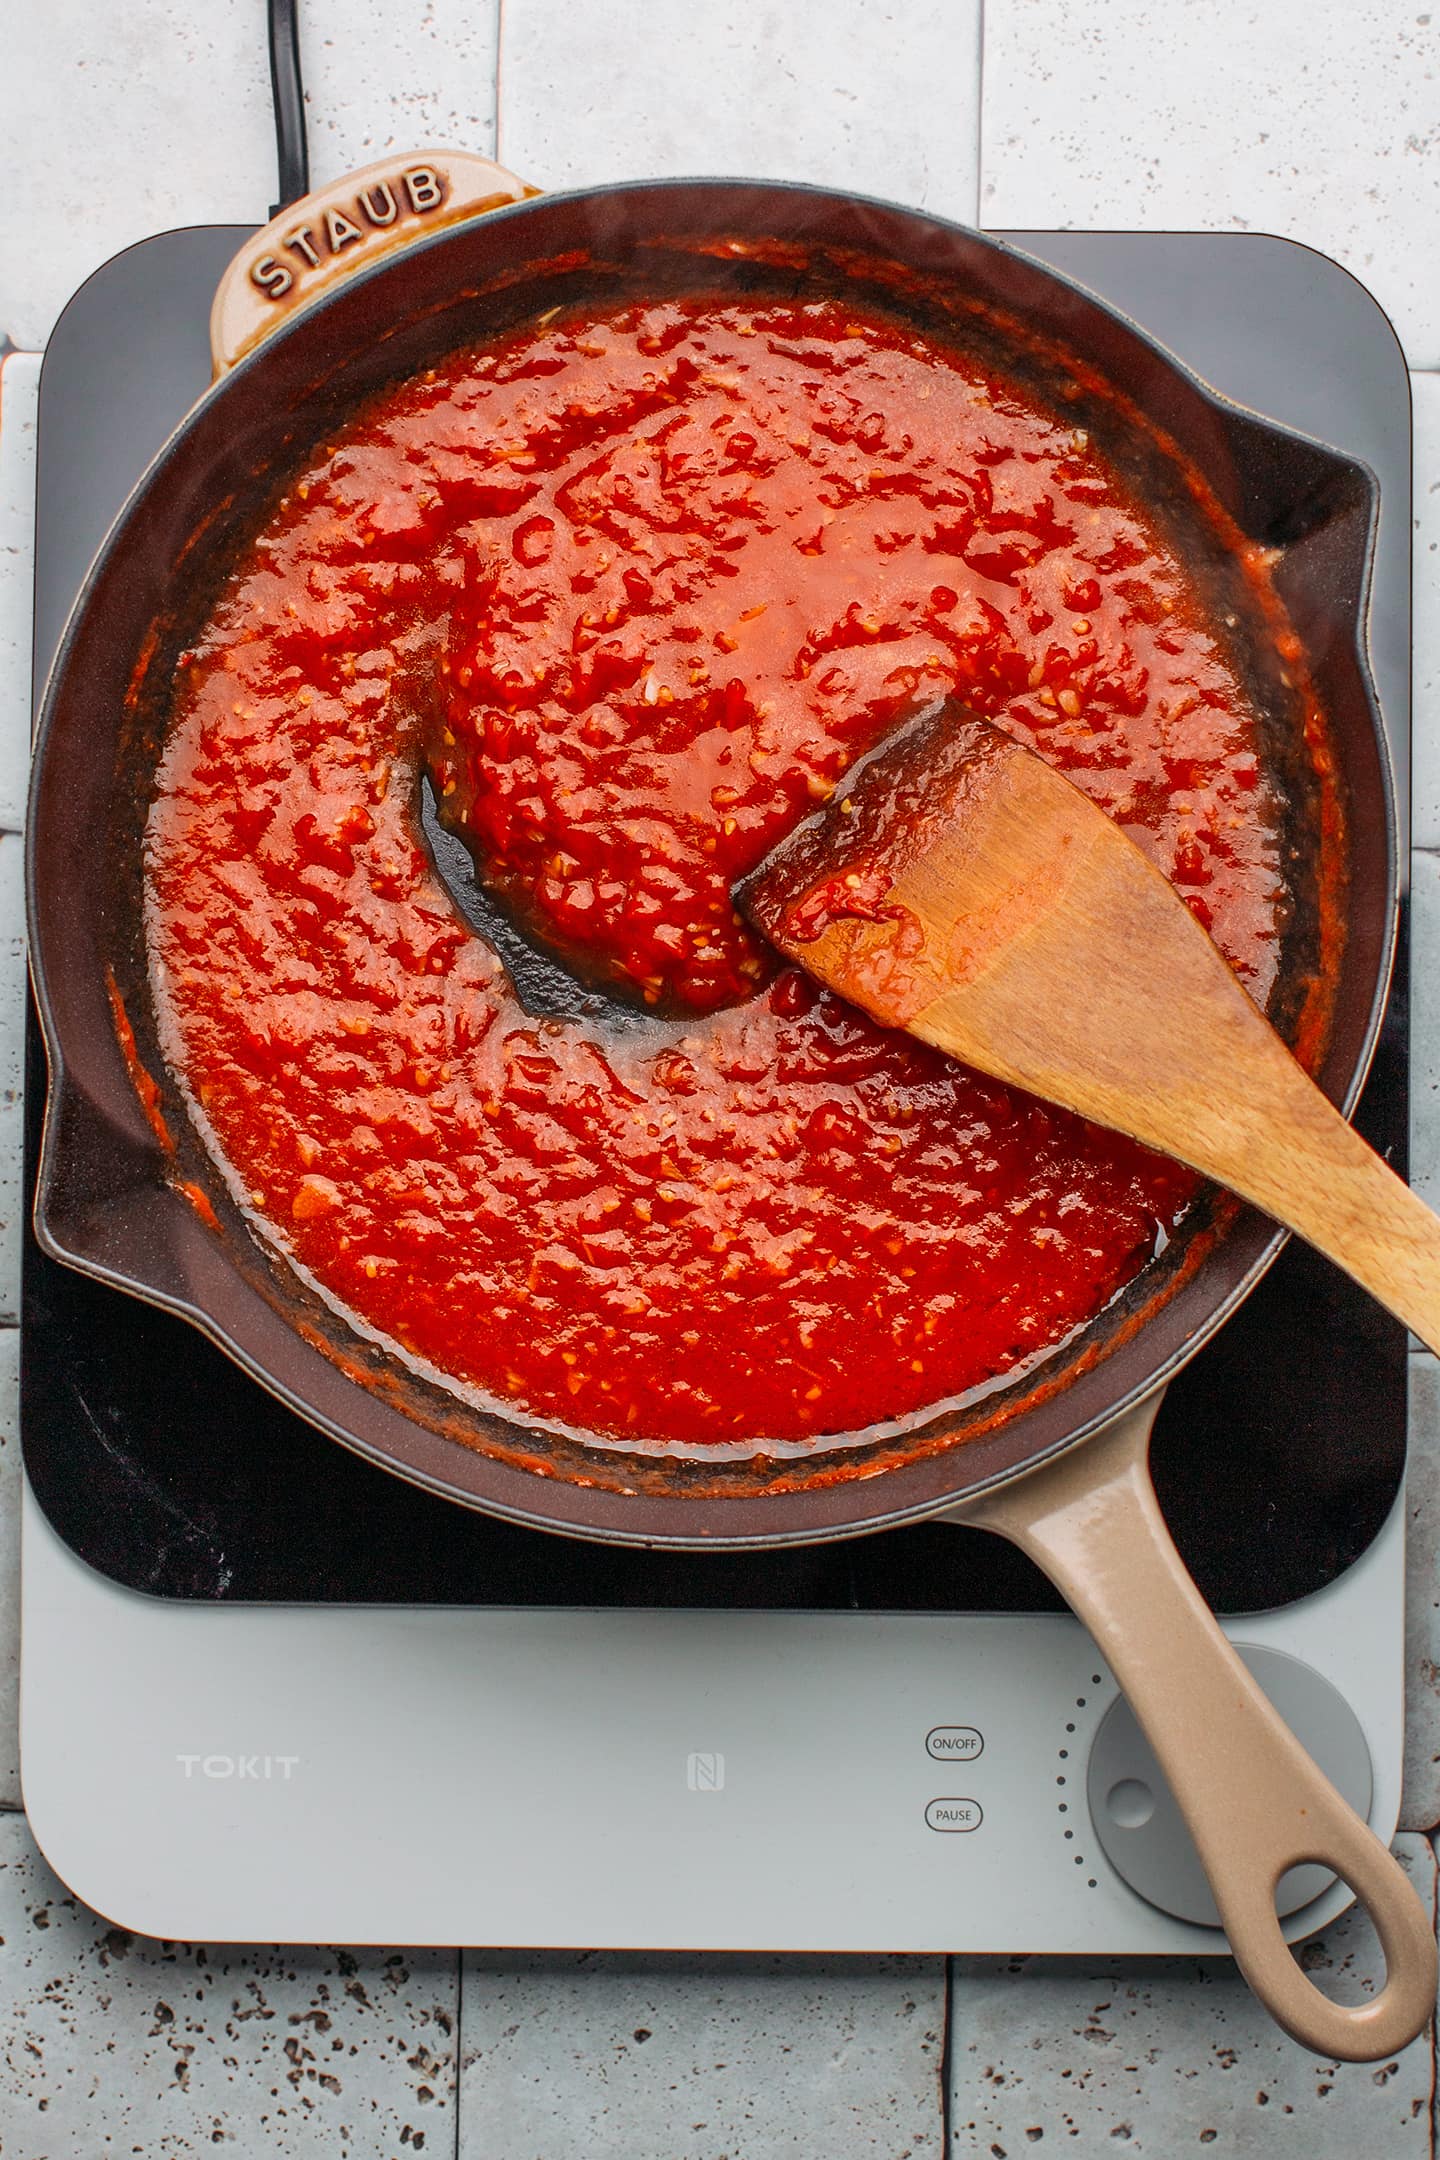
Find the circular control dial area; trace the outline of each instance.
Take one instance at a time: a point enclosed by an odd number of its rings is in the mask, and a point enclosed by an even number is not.
[[[1089,1760],[1087,1793],[1094,1830],[1109,1860],[1132,1889],[1163,1912],[1202,1926],[1219,1927],[1219,1914],[1205,1874],[1165,1778],[1123,1695],[1113,1704],[1097,1730]],[[1301,1660],[1265,1647],[1236,1645],[1239,1655],[1295,1736],[1363,1821],[1368,1818],[1373,1788],[1370,1756],[1362,1728],[1348,1702],[1328,1680]],[[1276,1889],[1276,1908],[1282,1919],[1309,1904],[1335,1882],[1334,1872],[1313,1862],[1287,1871]]]

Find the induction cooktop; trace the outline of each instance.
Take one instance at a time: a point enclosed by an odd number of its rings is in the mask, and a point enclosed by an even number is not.
[[[24,1778],[32,1821],[55,1866],[100,1909],[156,1933],[789,1947],[1224,1948],[1218,1933],[1132,1890],[1107,1850],[1114,1829],[1085,1812],[1083,1764],[1116,1695],[1087,1638],[1025,1558],[987,1534],[934,1523],[840,1544],[756,1555],[622,1551],[519,1529],[421,1493],[357,1459],[289,1413],[184,1323],[54,1264],[28,1239],[23,1262],[22,1437],[27,1477]],[[1400,1490],[1406,1447],[1405,1333],[1333,1269],[1293,1243],[1230,1323],[1169,1388],[1152,1452],[1161,1504],[1203,1593],[1246,1642],[1299,1659],[1345,1699],[1286,1697],[1310,1744],[1374,1783],[1372,1818],[1382,1830],[1398,1805]],[[1009,237],[1120,305],[1228,394],[1367,459],[1383,484],[1370,646],[1407,811],[1409,411],[1404,361],[1379,307],[1338,266],[1292,243],[1257,236],[1018,234]],[[209,378],[207,315],[212,286],[245,232],[204,226],[157,236],[112,260],[79,291],[54,332],[40,379],[35,641],[38,688],[90,556],[144,464]],[[1356,1123],[1402,1169],[1408,1109],[1404,962]],[[662,1908],[635,1868],[593,1867],[617,1821],[632,1840],[679,1841],[681,1889]],[[381,1782],[417,1805],[443,1898],[390,1850],[372,1794]],[[107,1785],[145,1829],[97,1833],[82,1765],[95,1735],[106,1735]],[[45,1070],[32,1015],[27,1060],[27,1177],[32,1185]],[[1317,1926],[1344,1896],[1309,1883],[1300,1919]],[[788,1871],[775,1831],[807,1823],[806,1857]],[[1053,1850],[1056,1879],[1042,1912],[1035,1852]],[[491,1809],[508,1857],[476,1860]],[[842,1867],[822,1897],[816,1851]],[[886,1865],[856,1866],[883,1835]]]

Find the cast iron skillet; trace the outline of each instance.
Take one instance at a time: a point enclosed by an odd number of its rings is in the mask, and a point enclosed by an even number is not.
[[[1365,467],[1224,402],[1110,308],[1012,249],[946,222],[879,202],[790,185],[696,181],[629,185],[540,199],[484,160],[431,153],[372,167],[288,210],[246,248],[221,284],[212,321],[218,380],[166,445],[107,538],[66,629],[45,694],[30,801],[27,868],[32,966],[51,1070],[36,1203],[36,1234],[50,1255],[190,1318],[289,1406],[364,1455],[436,1492],[534,1526],[624,1543],[729,1546],[817,1541],[949,1511],[1022,1542],[1086,1619],[1142,1720],[1185,1811],[1239,1961],[1282,2023],[1321,2053],[1369,2058],[1392,2052],[1423,2025],[1433,2002],[1435,1953],[1428,1922],[1391,1859],[1324,1782],[1234,1659],[1171,1548],[1149,1486],[1145,1450],[1160,1388],[1245,1295],[1282,1243],[1273,1226],[1249,1211],[1196,1222],[1078,1341],[982,1404],[859,1435],[813,1459],[701,1464],[622,1452],[462,1404],[349,1331],[252,1237],[197,1143],[154,1043],[140,935],[140,844],[171,669],[235,541],[303,452],[368,393],[458,346],[578,300],[670,291],[851,292],[982,345],[1113,434],[1113,405],[1084,389],[1088,369],[1144,417],[1109,444],[1166,516],[1188,514],[1158,430],[1200,469],[1244,534],[1277,552],[1275,576],[1330,722],[1350,824],[1349,934],[1321,1085],[1348,1110],[1362,1083],[1383,1011],[1396,924],[1396,846],[1390,770],[1362,644],[1377,488]],[[1391,1975],[1381,1996],[1359,2010],[1332,2005],[1300,1974],[1278,1930],[1272,1892],[1281,1873],[1303,1858],[1328,1862],[1364,1897],[1380,1927]],[[1273,1017],[1287,1025],[1315,948],[1307,837],[1299,810],[1293,840],[1299,901]],[[1269,647],[1239,626],[1238,649],[1283,768],[1297,707]],[[1219,549],[1198,567],[1222,607],[1234,575]],[[510,954],[522,998],[554,991]],[[134,1054],[122,1050],[116,1001],[134,1029]],[[158,1091],[146,1110],[135,1058]]]

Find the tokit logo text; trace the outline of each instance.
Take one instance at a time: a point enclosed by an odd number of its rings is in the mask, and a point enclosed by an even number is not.
[[[301,1761],[298,1755],[278,1754],[178,1753],[175,1758],[187,1780],[201,1778],[213,1781],[237,1780],[290,1782]]]

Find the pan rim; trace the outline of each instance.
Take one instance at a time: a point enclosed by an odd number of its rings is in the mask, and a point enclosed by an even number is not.
[[[94,593],[124,544],[154,485],[190,432],[223,402],[228,385],[244,380],[345,293],[385,277],[393,262],[368,267],[273,334],[202,395],[173,429],[109,527],[67,619],[45,679],[35,737],[26,840],[26,899],[32,931],[31,969],[51,1080],[44,1109],[34,1214],[37,1239],[51,1257],[185,1318],[297,1414],[388,1471],[464,1505],[560,1534],[655,1548],[722,1550],[826,1542],[919,1521],[1052,1460],[1164,1385],[1228,1318],[1280,1252],[1287,1233],[1274,1229],[1192,1335],[1130,1387],[1019,1463],[984,1475],[942,1479],[940,1489],[879,1513],[862,1505],[838,1508],[837,1519],[795,1527],[727,1531],[657,1527],[652,1512],[725,1520],[757,1507],[783,1517],[808,1499],[865,1496],[881,1477],[887,1489],[925,1463],[957,1471],[971,1450],[964,1441],[926,1458],[819,1488],[749,1495],[607,1495],[650,1522],[633,1527],[559,1520],[553,1507],[526,1508],[429,1474],[340,1424],[277,1378],[213,1315],[83,1251],[56,1233],[47,1213],[56,1178],[61,1105],[71,1081],[39,936],[38,803],[65,672]],[[1356,1057],[1340,1105],[1351,1110],[1374,1057],[1394,965],[1398,924],[1398,833],[1393,770],[1370,667],[1369,638],[1379,495],[1379,481],[1364,460],[1256,412],[1217,390],[1119,308],[1012,243],[927,211],[845,191],[786,181],[673,178],[559,191],[488,214],[485,226],[542,214],[548,206],[625,198],[655,199],[713,187],[753,198],[808,198],[848,214],[871,209],[963,238],[1082,298],[1144,347],[1213,411],[1323,455],[1364,484],[1366,514],[1353,625],[1346,610],[1345,645],[1352,649],[1374,740],[1385,818],[1387,930]],[[516,1469],[540,1502],[582,1487]],[[445,248],[466,230],[462,224],[416,239],[406,256]],[[437,1435],[437,1444],[495,1468],[497,1459]]]

